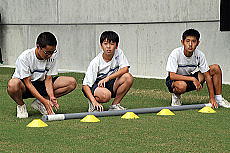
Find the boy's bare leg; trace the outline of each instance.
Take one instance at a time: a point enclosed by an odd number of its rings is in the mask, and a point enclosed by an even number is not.
[[[116,91],[116,96],[112,104],[113,105],[119,104],[123,98],[129,90],[131,87],[133,83],[133,77],[130,73],[127,73],[123,74],[120,78],[116,79],[116,80],[114,84],[114,91]]]
[[[60,97],[69,93],[75,89],[77,85],[76,80],[72,77],[65,76],[62,76],[58,77],[55,81],[53,87],[54,85],[54,93],[56,98]]]
[[[25,86],[21,80],[16,78],[12,78],[14,79],[9,80],[8,84],[7,91],[9,95],[17,104],[23,106],[21,105],[25,105],[24,104],[22,97],[23,91],[24,93],[26,89]]]
[[[215,95],[221,95],[222,93],[222,72],[220,67],[218,66],[220,65],[214,64],[209,66],[210,68],[210,74],[212,77],[214,88]]]
[[[175,95],[180,95],[186,92],[187,85],[185,81],[174,81],[172,84],[173,89],[173,93],[177,94]]]
[[[111,98],[111,93],[107,88],[101,87],[97,87],[94,92],[94,96],[97,102],[101,103],[105,103],[109,101]]]

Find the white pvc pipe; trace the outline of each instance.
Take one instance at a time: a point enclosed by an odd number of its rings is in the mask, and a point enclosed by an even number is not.
[[[163,109],[168,109],[172,111],[177,111],[193,109],[200,109],[206,106],[211,106],[210,102],[209,104],[202,104],[190,105],[174,106],[162,107],[148,108],[144,108],[132,109],[115,111],[111,111],[93,112],[76,113],[64,114],[47,115],[43,115],[42,120],[46,122],[47,121],[56,121],[60,120],[77,119],[81,119],[88,115],[93,115],[97,117],[115,116],[117,116],[125,114],[127,112],[132,112],[136,114],[152,113],[156,113],[162,110]]]

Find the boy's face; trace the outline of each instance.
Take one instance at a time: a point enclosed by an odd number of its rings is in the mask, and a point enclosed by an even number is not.
[[[48,45],[47,46],[43,48],[39,47],[39,54],[41,58],[42,56],[42,59],[48,59],[54,54],[52,53],[56,53],[56,46],[52,46]]]
[[[115,49],[117,49],[117,45],[116,42],[114,42],[110,41],[110,43],[106,38],[106,41],[105,39],[101,45],[102,50],[103,50],[105,55],[112,56],[114,55]]]
[[[196,48],[199,44],[199,41],[195,38],[197,37],[191,36],[187,36],[185,40],[181,40],[181,42],[184,47],[185,52],[188,52],[192,53]]]

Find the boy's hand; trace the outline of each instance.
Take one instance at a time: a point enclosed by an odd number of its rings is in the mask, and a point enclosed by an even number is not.
[[[44,104],[45,107],[47,111],[48,115],[52,115],[56,113],[53,112],[52,106],[53,108],[53,105],[51,101],[50,100],[46,100]]]
[[[213,97],[212,100],[211,98],[209,102],[212,104],[212,108],[218,108],[218,105],[215,99]]]
[[[105,83],[109,81],[110,80],[109,77],[107,77],[103,79],[98,82],[98,86],[101,87],[105,87]]]
[[[103,107],[100,103],[96,102],[95,102],[93,103],[92,103],[95,109],[101,112],[102,110],[103,112]]]
[[[195,86],[197,91],[198,91],[203,88],[202,87],[202,86],[199,81],[195,78],[194,79],[193,83]]]
[[[59,105],[57,101],[57,98],[55,97],[50,97],[50,101],[52,102],[53,106],[57,112],[58,108],[59,110]]]

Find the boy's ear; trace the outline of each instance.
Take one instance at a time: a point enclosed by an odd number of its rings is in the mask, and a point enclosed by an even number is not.
[[[104,49],[102,47],[102,44],[100,44],[100,49]]]
[[[184,40],[181,40],[181,44],[183,45]]]
[[[116,50],[118,47],[119,43],[116,43]]]

